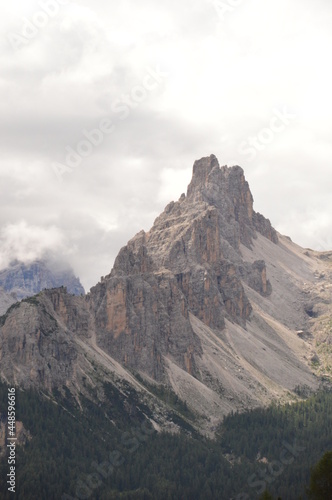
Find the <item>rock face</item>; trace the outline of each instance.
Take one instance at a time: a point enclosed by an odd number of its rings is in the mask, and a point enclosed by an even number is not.
[[[74,323],[75,327],[80,329],[80,336],[84,336],[87,327],[86,316],[79,297],[68,295],[66,289],[60,289],[46,290],[37,297],[31,297],[14,304],[0,320],[1,334],[0,339],[0,364],[3,377],[22,387],[26,388],[30,386],[43,387],[50,390],[54,387],[65,385],[70,380],[74,378],[75,365],[78,355],[73,333],[69,329]]]
[[[72,270],[67,267],[64,269],[58,266],[54,263],[49,262],[45,260],[38,260],[29,264],[25,264],[21,262],[15,261],[6,269],[0,271],[0,286],[8,293],[15,293],[18,300],[34,295],[45,289],[66,286],[69,293],[76,295],[84,294],[85,292],[78,278],[75,277]]]
[[[83,379],[93,381],[97,370],[99,378],[111,372],[137,388],[137,381],[132,375],[137,372],[151,383],[165,383],[197,413],[216,421],[231,410],[261,405],[276,397],[285,398],[298,384],[315,388],[317,383],[309,368],[312,346],[299,338],[296,332],[307,328],[308,315],[304,311],[310,297],[303,295],[303,282],[315,282],[315,270],[325,265],[318,257],[309,255],[274,230],[269,221],[253,210],[253,198],[241,167],[220,167],[214,155],[195,162],[192,179],[185,194],[176,202],[171,202],[157,219],[149,232],[141,231],[120,250],[111,272],[85,296],[77,297],[68,294],[65,288],[46,291],[11,308],[0,320],[0,365],[2,378],[15,381],[19,385],[51,388],[66,385],[74,392],[82,390]],[[21,290],[24,279],[14,278],[10,289]],[[0,274],[0,283],[8,282]]]
[[[188,187],[187,196],[182,195],[178,202],[169,204],[148,233],[142,231],[120,251],[110,275],[106,279],[91,290],[90,304],[96,312],[97,342],[126,366],[146,372],[156,380],[163,381],[166,375],[163,357],[168,357],[191,374],[196,375],[195,357],[201,355],[201,345],[192,328],[189,318],[189,311],[210,328],[223,330],[226,318],[245,327],[252,309],[241,281],[241,271],[245,270],[246,283],[264,296],[271,294],[271,286],[266,277],[266,269],[263,261],[253,264],[243,264],[239,249],[241,243],[250,247],[256,236],[256,227],[254,222],[253,199],[242,169],[238,167],[220,167],[215,156],[210,156],[194,163],[192,182]],[[270,223],[262,217],[261,224],[265,235],[277,244],[278,238]]]

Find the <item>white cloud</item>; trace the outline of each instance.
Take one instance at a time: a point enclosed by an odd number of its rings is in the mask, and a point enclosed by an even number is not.
[[[64,250],[64,238],[59,228],[52,226],[45,228],[29,225],[23,220],[15,224],[8,224],[3,227],[0,233],[0,269],[4,268],[12,261],[16,259],[21,261],[28,262],[44,257],[48,250],[55,253]]]

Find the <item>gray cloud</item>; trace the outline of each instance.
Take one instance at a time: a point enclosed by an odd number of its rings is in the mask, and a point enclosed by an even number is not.
[[[32,257],[53,249],[70,261],[87,289],[110,270],[120,247],[139,230],[149,228],[158,214],[170,200],[178,198],[190,182],[191,166],[196,158],[215,153],[221,164],[239,164],[244,168],[255,199],[255,208],[271,219],[274,225],[304,246],[322,249],[332,247],[331,157],[332,104],[330,93],[332,76],[327,62],[332,44],[330,29],[332,6],[326,0],[299,2],[248,0],[221,17],[211,0],[155,2],[151,0],[120,2],[101,0],[69,3],[62,6],[28,42],[15,51],[7,39],[10,33],[21,34],[25,19],[33,20],[41,8],[39,3],[20,0],[3,8],[0,26],[0,62],[2,69],[0,84],[1,137],[0,192],[0,265],[4,267],[10,255]],[[68,148],[75,151],[82,140],[106,118],[115,128],[97,145],[59,180],[52,166],[55,162],[65,165]],[[297,117],[280,132],[268,132],[275,111],[286,107]],[[255,138],[259,141],[254,155],[245,154],[241,145]],[[158,70],[169,73],[159,81],[149,79],[148,74]]]

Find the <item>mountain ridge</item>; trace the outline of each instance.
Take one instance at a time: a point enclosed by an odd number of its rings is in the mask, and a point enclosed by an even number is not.
[[[63,289],[47,290],[9,310],[0,327],[1,378],[26,387],[33,386],[49,389],[67,386],[78,399],[86,383],[98,387],[98,379],[103,378],[119,385],[125,379],[151,406],[157,402],[141,381],[168,387],[198,415],[200,429],[211,431],[222,416],[232,411],[266,405],[272,400],[288,401],[296,399],[296,387],[306,386],[310,392],[317,389],[319,381],[313,370],[311,358],[317,356],[313,334],[318,322],[307,313],[317,303],[325,315],[329,300],[317,287],[316,273],[325,273],[320,286],[328,287],[330,272],[329,262],[323,261],[313,252],[302,249],[275,231],[268,219],[254,211],[252,194],[241,167],[220,167],[215,155],[194,162],[192,179],[185,194],[176,202],[169,203],[148,232],[141,231],[120,250],[112,270],[83,297],[73,297]],[[165,420],[155,414],[156,425],[166,425]],[[298,331],[306,332],[306,336],[300,337]]]
[[[68,264],[61,263],[55,259],[42,258],[27,263],[16,260],[12,261],[8,267],[0,270],[0,315],[5,314],[9,307],[18,301],[34,295],[45,289],[63,286],[67,287],[68,292],[77,295],[85,294],[85,291],[78,278],[74,275],[73,271]]]

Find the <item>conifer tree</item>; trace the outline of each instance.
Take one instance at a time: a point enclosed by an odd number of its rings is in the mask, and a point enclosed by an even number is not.
[[[310,485],[308,491],[309,498],[313,500],[332,500],[332,451],[327,451],[323,456],[317,464],[312,468],[310,480]]]

